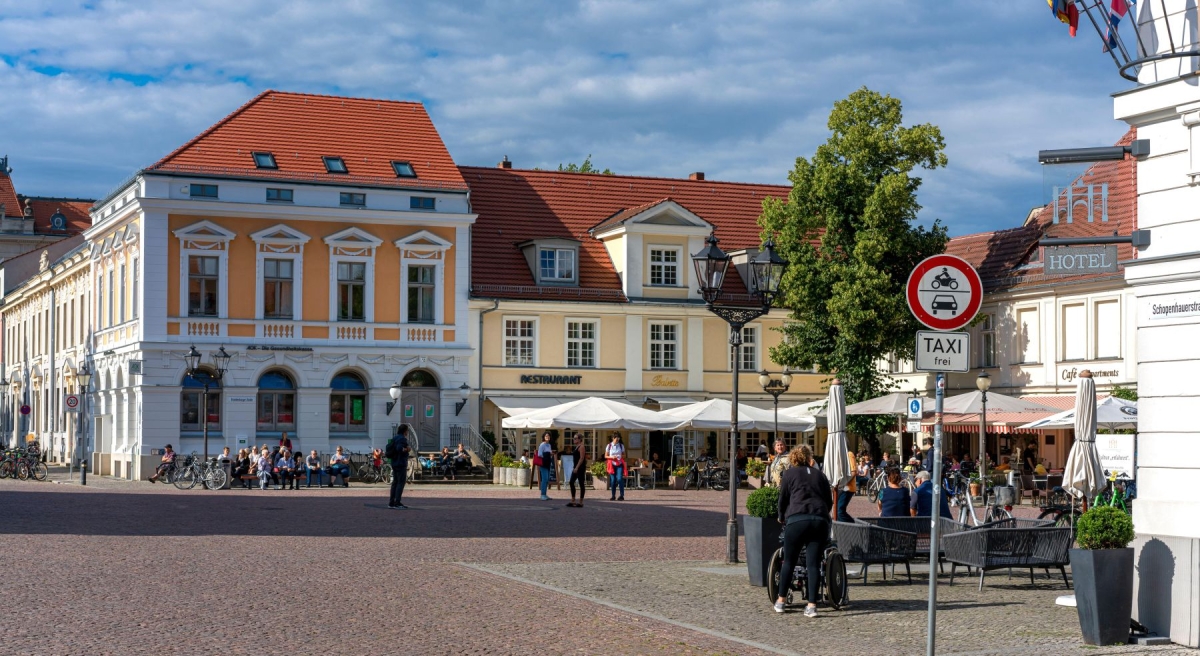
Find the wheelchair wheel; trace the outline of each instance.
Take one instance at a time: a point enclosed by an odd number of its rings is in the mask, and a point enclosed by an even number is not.
[[[837,610],[842,608],[847,600],[848,587],[845,563],[839,552],[831,549],[826,555],[824,566],[824,578],[826,597],[831,607]]]
[[[776,550],[771,560],[767,574],[767,589],[771,603],[775,603],[779,596],[779,589],[782,565],[782,548]]]

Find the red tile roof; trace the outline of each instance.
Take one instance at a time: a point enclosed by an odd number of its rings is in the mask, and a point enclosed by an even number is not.
[[[23,208],[28,201],[33,210],[35,234],[77,234],[87,229],[91,224],[89,211],[94,201],[82,199],[72,199],[41,197],[22,197],[20,202]],[[51,230],[51,217],[56,212],[60,212],[66,217],[66,230],[62,232]]]
[[[650,209],[663,203],[669,202],[673,199],[667,198],[657,199],[631,208],[623,209],[594,226],[590,231],[594,233],[602,231],[607,228],[621,224],[630,219]]]
[[[590,296],[598,300],[624,301],[621,281],[602,243],[589,235],[589,230],[602,223],[606,224],[630,211],[640,212],[669,198],[714,226],[724,251],[758,247],[760,233],[757,221],[765,197],[786,198],[791,188],[787,186],[676,179],[475,167],[459,167],[471,190],[472,210],[479,215],[472,232],[472,288],[475,296],[519,298]],[[580,240],[580,288],[541,293],[517,244],[532,239],[555,237]],[[745,292],[745,288],[731,266],[727,286],[730,293]]]
[[[466,186],[422,103],[338,97],[267,90],[148,168],[154,171],[272,179],[411,188],[420,187],[466,190]],[[328,174],[322,159],[325,155],[342,157],[349,174]],[[278,169],[256,169],[251,152],[273,153]],[[390,162],[407,160],[418,174],[416,178],[398,178]]]
[[[0,204],[4,205],[3,216],[14,217],[21,217],[23,212],[23,207],[19,201],[14,185],[11,178],[6,172],[0,172]]]
[[[1021,227],[956,237],[947,244],[946,252],[964,258],[978,270],[987,291],[997,291],[1041,284],[1068,284],[1072,282],[1098,280],[1107,277],[1122,279],[1124,274],[1087,274],[1075,276],[1045,276],[1037,258],[1039,254],[1038,241],[1044,237],[1087,237],[1130,234],[1137,226],[1136,160],[1129,157],[1120,161],[1099,162],[1091,166],[1075,181],[1079,184],[1107,184],[1107,222],[1088,222],[1084,210],[1078,206],[1070,223],[1061,215],[1058,223],[1054,223],[1053,203],[1032,211]],[[1122,244],[1117,247],[1118,260],[1132,259],[1136,253],[1131,245]],[[1131,128],[1115,145],[1129,145],[1136,137],[1136,130]]]

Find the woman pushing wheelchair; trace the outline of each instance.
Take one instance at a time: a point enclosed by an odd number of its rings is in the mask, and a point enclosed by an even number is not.
[[[830,514],[833,504],[831,486],[826,476],[815,464],[810,447],[800,444],[788,454],[790,466],[781,476],[778,511],[778,520],[785,525],[783,536],[783,559],[774,611],[784,613],[787,591],[791,590],[792,579],[800,554],[804,552],[807,574],[805,617],[817,617],[816,606],[821,586],[822,554],[830,533]]]

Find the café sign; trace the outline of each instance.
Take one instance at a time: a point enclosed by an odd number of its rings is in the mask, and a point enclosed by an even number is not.
[[[1051,276],[1075,275],[1097,273],[1117,273],[1117,247],[1113,245],[1093,245],[1089,246],[1045,246],[1044,261],[1044,275]]]

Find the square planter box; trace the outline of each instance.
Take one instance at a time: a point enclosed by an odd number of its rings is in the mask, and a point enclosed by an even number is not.
[[[673,490],[683,490],[686,477],[684,476],[673,476],[673,475],[668,478],[669,488]]]
[[[1132,612],[1134,557],[1134,548],[1096,550],[1070,549],[1070,558],[1075,591],[1076,605],[1083,639],[1086,644],[1102,646],[1127,643]]]
[[[767,571],[772,557],[781,545],[779,538],[783,528],[776,518],[763,518],[746,515],[743,523],[746,548],[746,561],[750,584],[754,586],[763,587],[767,586]]]
[[[594,489],[604,491],[608,490],[607,476],[593,476],[593,481]]]
[[[748,476],[746,480],[747,484],[750,489],[758,489],[763,487],[763,477],[756,477]]]

